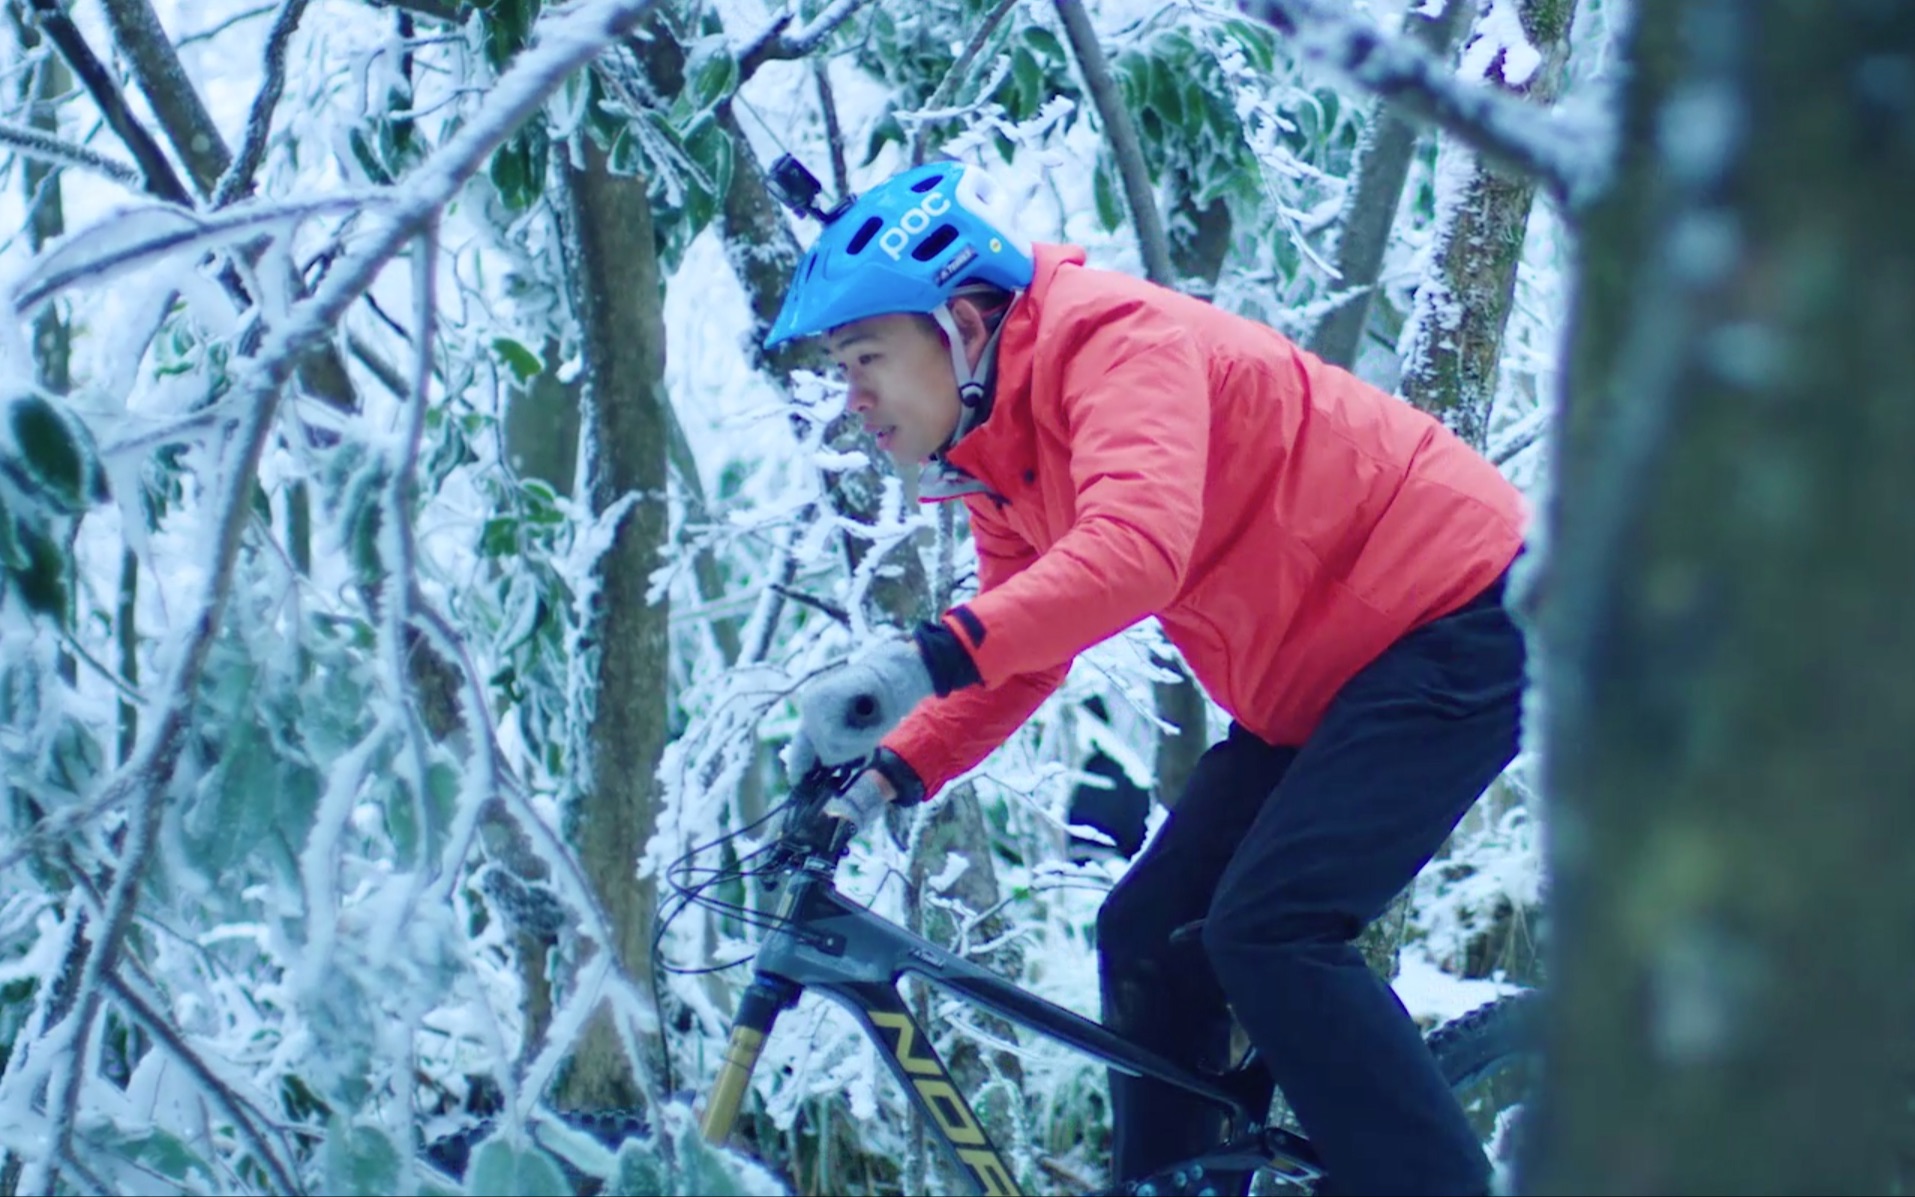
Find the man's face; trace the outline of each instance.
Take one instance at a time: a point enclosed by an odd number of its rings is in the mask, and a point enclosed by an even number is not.
[[[847,410],[859,416],[880,447],[901,464],[924,462],[953,436],[961,412],[955,375],[945,338],[920,318],[906,314],[891,314],[853,322],[827,333],[826,343],[849,386]]]

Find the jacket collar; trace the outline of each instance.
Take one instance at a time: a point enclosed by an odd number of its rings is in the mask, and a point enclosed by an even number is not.
[[[970,435],[982,427],[996,408],[1021,402],[1029,390],[1042,304],[1061,266],[1082,266],[1087,259],[1083,250],[1075,246],[1040,244],[1033,246],[1034,268],[1032,285],[1016,298],[985,349],[985,392],[982,402],[963,411],[953,439],[919,470],[919,501],[933,502],[991,491],[972,475],[985,453],[979,437]]]

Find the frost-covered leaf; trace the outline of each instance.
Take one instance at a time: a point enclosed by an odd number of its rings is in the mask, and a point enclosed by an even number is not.
[[[543,194],[545,157],[543,137],[533,128],[517,134],[499,147],[493,154],[488,174],[502,201],[512,212],[524,212]]]
[[[1113,168],[1106,158],[1100,157],[1093,175],[1094,202],[1099,222],[1105,232],[1113,232],[1124,224],[1124,208],[1119,196]]]
[[[4,494],[0,494],[0,569],[9,570],[24,568],[30,563],[17,533],[13,515],[7,508]]]
[[[0,462],[21,485],[62,514],[77,514],[107,498],[105,480],[91,432],[75,414],[39,395],[24,395],[13,400],[7,412],[8,436]]]
[[[149,1127],[127,1132],[109,1123],[88,1128],[80,1136],[88,1148],[117,1157],[150,1173],[156,1173],[189,1189],[216,1185],[215,1174],[202,1157],[177,1136],[166,1131]]]
[[[243,860],[278,822],[279,764],[270,744],[253,726],[242,723],[228,731],[219,765],[205,778],[194,805],[184,820],[187,847],[198,857],[194,862],[202,876],[218,877]]]
[[[656,1142],[650,1138],[626,1140],[618,1151],[615,1177],[605,1190],[607,1197],[666,1197],[674,1191],[670,1166],[660,1153]]]
[[[737,61],[732,53],[728,39],[722,36],[700,38],[692,47],[685,69],[684,97],[690,103],[692,112],[707,111],[737,88],[739,74]]]
[[[519,383],[528,382],[543,372],[543,367],[539,357],[521,343],[508,337],[496,337],[492,343],[493,349],[510,369]]]
[[[377,1126],[351,1123],[336,1114],[332,1121],[322,1153],[325,1192],[353,1197],[376,1197],[397,1192],[402,1159],[389,1134]]]
[[[60,546],[37,528],[23,524],[17,527],[20,550],[25,558],[24,566],[8,570],[15,587],[26,606],[35,613],[63,620],[68,609],[67,556]]]
[[[443,761],[429,765],[424,807],[428,822],[426,853],[435,857],[442,849],[455,812],[460,784],[459,772]],[[394,850],[402,859],[414,859],[418,848],[415,807],[410,783],[391,779],[382,788],[388,831],[392,838]]]
[[[544,1195],[567,1195],[571,1192],[557,1163],[549,1153],[535,1146],[514,1144],[503,1136],[494,1136],[478,1146],[473,1152],[466,1174],[466,1190],[470,1197],[540,1197]]]

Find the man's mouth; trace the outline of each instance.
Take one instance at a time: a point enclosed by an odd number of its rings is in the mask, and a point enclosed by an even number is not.
[[[874,438],[879,448],[888,451],[897,431],[896,426],[868,426],[867,430]]]

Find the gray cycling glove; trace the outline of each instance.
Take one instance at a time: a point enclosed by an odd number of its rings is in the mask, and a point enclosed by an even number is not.
[[[903,640],[883,643],[839,669],[823,675],[804,687],[797,696],[803,745],[794,743],[787,766],[798,767],[800,754],[810,753],[827,765],[833,766],[869,755],[892,728],[921,701],[934,695],[934,684],[923,654],[915,641]]]
[[[887,802],[872,771],[862,772],[847,790],[829,799],[823,808],[823,814],[850,822],[857,831],[861,831],[880,818]]]

